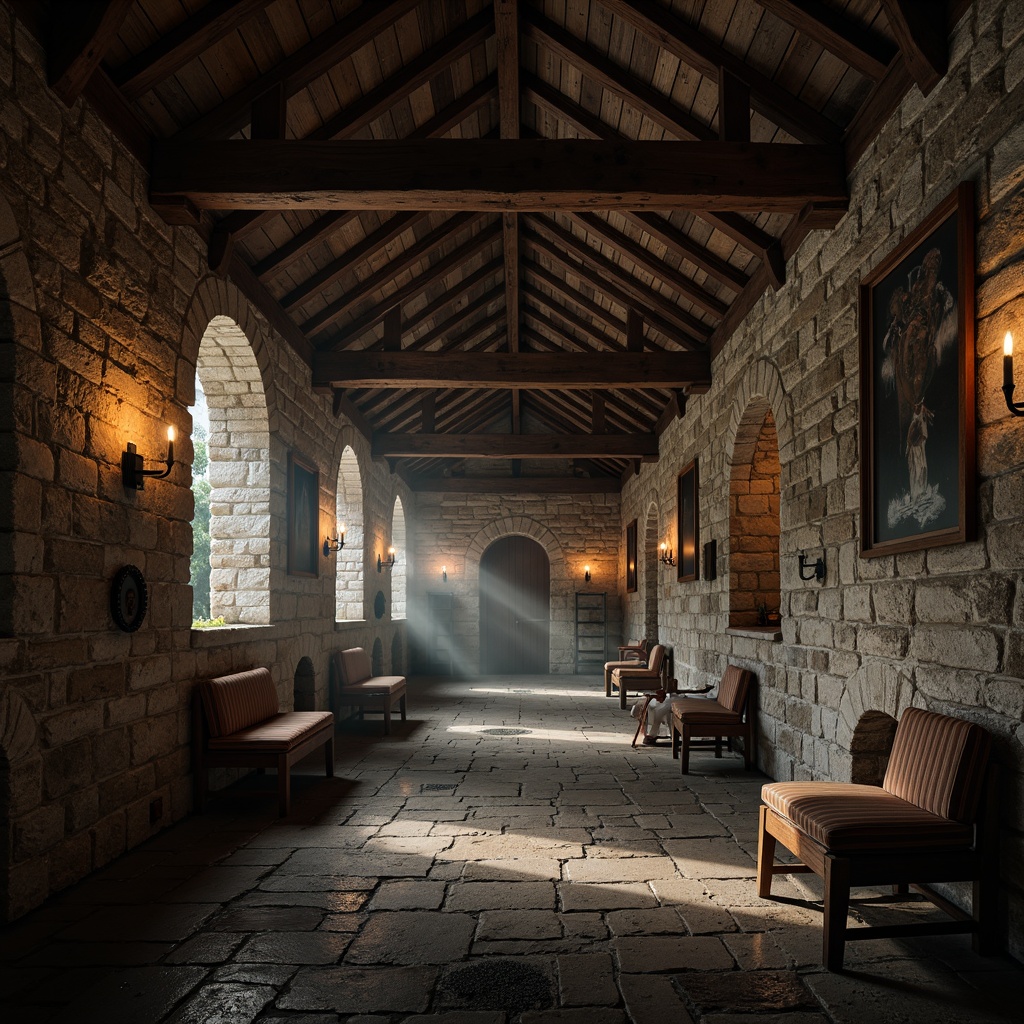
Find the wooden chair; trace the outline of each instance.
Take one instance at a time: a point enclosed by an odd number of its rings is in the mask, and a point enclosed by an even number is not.
[[[649,651],[652,644],[648,639],[636,640],[631,639],[627,645],[618,646],[619,660],[605,662],[604,667],[604,684],[606,697],[612,697],[611,675],[616,668],[646,668]]]
[[[715,698],[683,698],[673,701],[671,719],[672,745],[673,758],[681,758],[681,774],[688,774],[690,749],[714,746],[716,758],[722,757],[722,740],[727,739],[731,751],[731,737],[741,737],[744,742],[744,766],[747,771],[755,766],[756,720],[755,678],[754,672],[729,664],[722,678]]]
[[[633,690],[637,692],[655,691],[668,688],[666,650],[663,645],[656,644],[651,650],[646,666],[640,667],[620,667],[613,670],[610,675],[610,686],[618,689],[621,708],[625,709],[628,691]],[[631,662],[630,666],[636,664]]]
[[[773,875],[812,871],[824,880],[823,964],[831,971],[841,971],[847,940],[971,932],[977,952],[994,953],[993,927],[997,878],[995,773],[987,768],[991,743],[988,733],[976,724],[911,707],[900,718],[883,786],[819,782],[772,783],[763,787],[757,872],[758,896],[770,898]],[[904,893],[912,886],[954,920],[871,927],[847,927],[851,886],[889,884]],[[925,882],[973,881],[972,913],[967,914],[930,889]],[[802,863],[775,865],[775,843],[782,842]]]

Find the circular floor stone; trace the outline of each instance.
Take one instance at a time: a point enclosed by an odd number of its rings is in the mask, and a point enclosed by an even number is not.
[[[515,728],[495,727],[481,730],[483,734],[505,736],[515,736],[529,734],[532,730],[521,728]]]

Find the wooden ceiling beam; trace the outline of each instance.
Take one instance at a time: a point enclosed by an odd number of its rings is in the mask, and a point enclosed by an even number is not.
[[[625,138],[620,133],[581,106],[540,80],[532,77],[527,79],[526,90],[533,100],[546,107],[551,113],[570,124],[578,131],[590,138],[608,140]],[[772,266],[775,274],[779,274],[778,240],[737,214],[726,211],[701,211],[693,210],[694,214],[747,250]],[[784,264],[781,269],[782,276],[778,288],[784,283]]]
[[[420,55],[396,74],[362,96],[305,138],[310,141],[347,140],[371,124],[466,53],[482,43],[493,31],[493,19],[486,9],[454,33]],[[276,215],[276,211],[237,210],[218,224],[217,230],[235,240],[251,232]],[[432,120],[410,135],[409,139],[441,136],[454,125],[447,114]],[[490,81],[486,91],[476,87],[469,91],[478,95],[482,91],[486,97],[494,86]]]
[[[289,98],[335,66],[352,56],[398,19],[416,7],[420,0],[382,0],[374,4],[363,4],[298,50],[283,59],[263,74],[182,129],[177,137],[181,139],[193,139],[232,135],[247,125],[252,101],[278,83],[282,83]]]
[[[502,262],[499,258],[487,263],[452,286],[405,321],[403,325],[403,335],[413,332],[443,309],[458,301],[463,294],[490,277],[496,276],[501,270]],[[503,283],[491,290],[485,294],[489,301],[500,298],[503,291]]]
[[[460,267],[489,246],[500,236],[501,228],[497,222],[476,234],[468,241],[432,266],[429,270],[417,276],[343,328],[338,334],[322,340],[319,348],[332,349],[359,338],[382,319],[388,309],[397,304],[401,304],[440,281],[456,268]]]
[[[724,68],[749,85],[753,108],[800,141],[807,143],[837,143],[842,133],[837,125],[766,75],[761,73],[653,0],[600,0],[601,5],[620,17],[665,50],[717,84],[719,69]]]
[[[111,78],[129,100],[133,101],[154,88],[242,25],[269,5],[274,0],[212,0],[208,4],[163,35],[151,46],[111,71]]]
[[[406,350],[424,350],[434,343],[451,337],[453,331],[471,317],[501,299],[504,289],[500,286],[483,294],[471,302],[406,346]],[[505,311],[500,309],[488,316],[488,321],[492,318],[504,318]],[[406,333],[403,326],[403,335]]]
[[[71,106],[83,92],[92,76],[98,69],[107,51],[115,40],[134,0],[51,0],[47,18],[47,76],[50,87],[66,106]]]
[[[697,318],[680,309],[663,297],[624,272],[621,268],[549,218],[533,218],[530,222],[535,232],[530,235],[531,244],[557,259],[564,262],[564,252],[569,251],[581,260],[593,272],[587,275],[597,287],[605,289],[609,297],[626,296],[618,300],[625,309],[637,306],[645,309],[652,318],[665,325],[669,336],[674,337],[681,345],[692,348],[700,347],[710,335],[712,329]],[[679,325],[674,331],[666,326],[671,324]]]
[[[282,272],[315,245],[346,226],[360,216],[360,211],[336,211],[320,217],[277,250],[255,265],[254,270],[261,280],[267,280]],[[409,138],[433,138],[442,136],[490,101],[495,85],[495,76],[491,75],[410,134]],[[247,233],[246,226],[232,232],[238,238]],[[231,222],[233,214],[224,219]],[[252,217],[246,213],[241,217]]]
[[[718,137],[713,129],[680,108],[668,98],[592,49],[586,44],[534,9],[526,9],[524,19],[524,34],[574,67],[585,75],[596,80],[607,90],[659,125],[684,140],[695,141],[712,141]]]
[[[621,481],[619,477],[563,477],[559,476],[505,477],[438,477],[414,476],[409,485],[415,492],[457,494],[461,493],[484,494],[615,494],[621,492]]]
[[[475,226],[483,219],[483,214],[458,213],[451,217],[439,227],[425,236],[389,261],[377,271],[361,282],[353,289],[308,318],[302,325],[302,331],[308,335],[316,334],[347,313],[365,298],[413,267],[433,251],[458,232]]]
[[[154,142],[149,201],[158,212],[165,201],[186,198],[202,209],[339,209],[517,211],[576,209],[682,209],[796,213],[807,203],[848,199],[844,159],[840,147],[755,143],[571,140],[432,140],[314,141],[300,140],[222,140]]]
[[[595,320],[599,321],[609,327],[625,339],[627,323],[616,317],[613,313],[585,295],[539,263],[531,261],[524,265],[524,273],[540,281],[562,298]],[[531,295],[538,293],[539,289],[531,288]]]
[[[657,455],[657,437],[653,434],[523,434],[517,437],[510,434],[374,434],[372,456],[376,459],[526,459],[619,458],[636,459]]]
[[[927,96],[945,75],[948,69],[949,57],[949,44],[946,14],[944,4],[937,9],[933,0],[882,0],[882,5],[888,18],[890,27],[913,78],[923,94]]]
[[[684,274],[655,257],[639,243],[612,226],[603,218],[595,214],[583,213],[571,213],[567,215],[590,234],[601,238],[614,249],[632,261],[635,265],[670,287],[687,300],[718,319],[723,317],[727,309],[726,304],[697,285]]]
[[[304,304],[317,294],[351,272],[365,262],[370,266],[374,255],[397,238],[429,219],[429,213],[399,213],[385,221],[377,230],[373,231],[334,260],[328,263],[282,298],[280,303],[289,312]]]
[[[665,246],[681,260],[687,260],[719,282],[734,291],[740,291],[749,279],[749,275],[695,242],[683,231],[674,225],[664,217],[654,213],[643,213],[623,212],[624,218]]]
[[[750,142],[750,90],[746,82],[738,78],[729,70],[722,68],[719,72],[718,82],[719,100],[719,127],[718,136],[722,141],[737,142]]]
[[[562,321],[570,328],[582,333],[600,346],[612,351],[625,351],[625,347],[616,339],[603,332],[588,320],[574,313],[532,286],[526,285],[524,289],[524,296],[532,302],[549,310],[550,314]],[[527,317],[540,317],[536,311],[526,306],[523,313]]]
[[[692,385],[711,386],[710,358],[708,352],[602,353],[588,357],[577,353],[451,353],[345,351],[315,353],[313,361],[313,388],[357,387],[402,389],[431,387],[504,389],[518,387],[534,389],[687,387]]]
[[[857,20],[816,0],[755,0],[759,5],[869,79],[878,82],[883,76],[897,52],[885,38]]]

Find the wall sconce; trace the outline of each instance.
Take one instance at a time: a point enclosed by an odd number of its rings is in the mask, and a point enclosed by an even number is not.
[[[384,561],[379,554],[377,560],[377,572],[381,574],[384,568],[391,571],[395,564],[396,549],[393,546],[388,548],[388,558]]]
[[[823,557],[816,560],[812,563],[807,560],[802,552],[799,556],[799,572],[801,580],[808,581],[812,579],[823,581],[825,577],[825,562]],[[810,574],[804,575],[808,569]]]
[[[448,579],[446,564],[441,567],[441,573],[442,581],[446,583]]]
[[[662,542],[660,546],[661,555],[660,556],[660,561],[664,564],[675,567],[676,563],[672,549],[668,546],[667,542]]]
[[[1024,416],[1024,402],[1016,404],[1013,400],[1014,389],[1013,344],[1013,337],[1011,332],[1007,331],[1004,340],[1003,381],[1003,391],[1008,409],[1015,416]]]
[[[138,454],[134,443],[128,443],[121,459],[122,483],[126,489],[143,489],[145,478],[162,479],[169,475],[173,467],[174,453],[175,427],[169,426],[167,430],[168,444],[164,470],[144,470],[144,457]]]
[[[591,582],[591,569],[589,564],[584,566],[584,579],[587,583]]]
[[[331,552],[336,552],[344,548],[345,544],[345,538],[346,528],[344,523],[338,525],[338,536],[333,538],[329,536],[324,539],[322,549],[324,557],[328,557]]]

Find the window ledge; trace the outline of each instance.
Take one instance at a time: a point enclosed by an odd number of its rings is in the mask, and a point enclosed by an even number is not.
[[[335,631],[342,631],[355,628],[365,628],[368,624],[368,620],[364,619],[356,619],[352,620],[335,620],[334,627]]]
[[[219,626],[202,629],[191,629],[190,634],[190,647],[195,648],[206,648],[232,644],[244,641],[253,641],[266,638],[273,634],[276,628],[273,624],[250,625],[246,624],[229,624],[224,626]]]
[[[742,637],[753,639],[763,639],[779,643],[782,639],[782,633],[781,626],[754,626],[752,627],[727,627],[726,632],[727,635]]]

